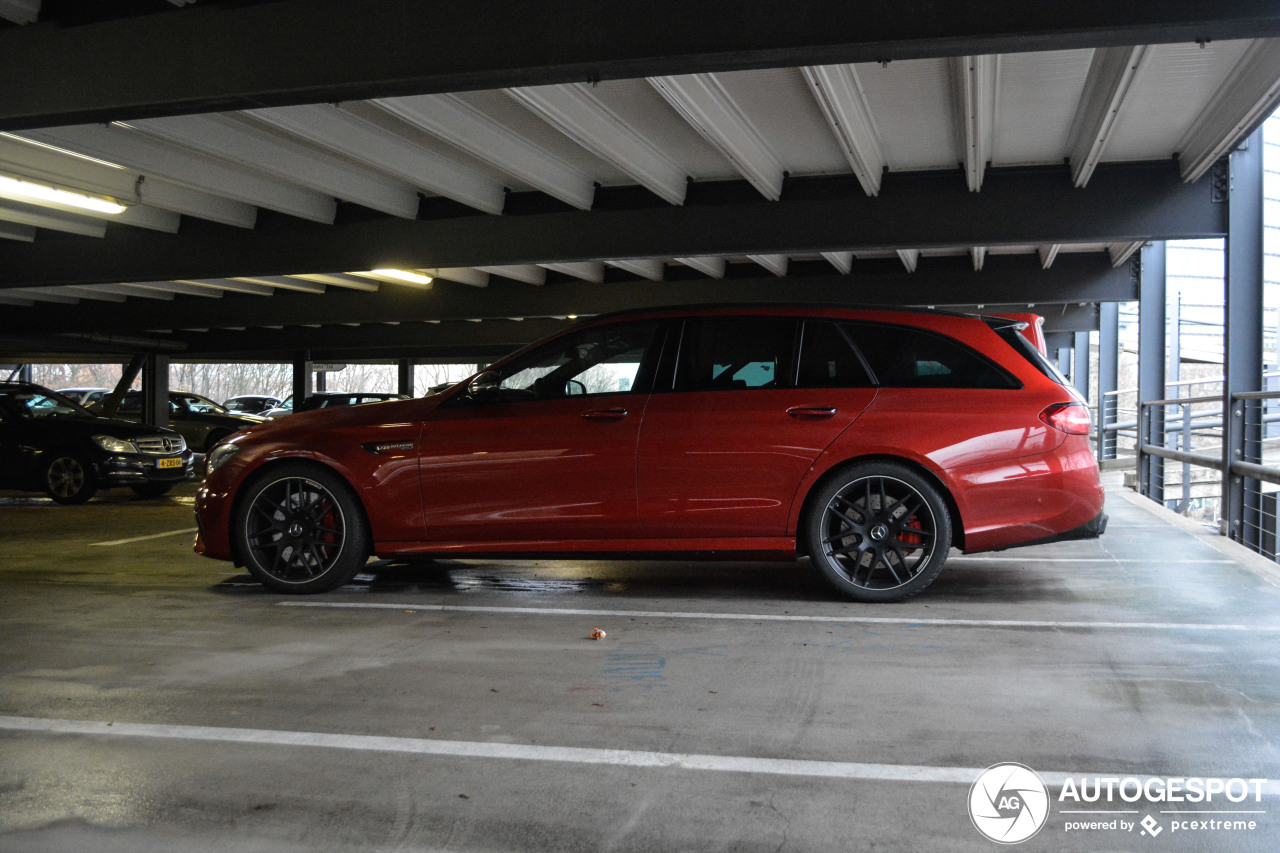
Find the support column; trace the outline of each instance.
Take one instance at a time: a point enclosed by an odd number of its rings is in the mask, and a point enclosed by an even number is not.
[[[1139,330],[1138,445],[1137,462],[1140,493],[1163,504],[1163,459],[1143,453],[1142,446],[1150,444],[1163,444],[1164,430],[1164,410],[1158,407],[1142,412],[1142,405],[1146,402],[1163,399],[1165,394],[1166,324],[1166,247],[1164,242],[1154,242],[1142,248],[1140,258],[1139,301]]]
[[[109,418],[114,416],[123,397],[129,390],[143,368],[147,357],[143,355],[135,355],[129,363],[123,366],[121,377],[114,389],[108,396],[104,398],[101,404],[103,416]]]
[[[1257,551],[1260,541],[1258,482],[1232,473],[1229,466],[1236,461],[1261,463],[1261,409],[1260,402],[1232,401],[1232,395],[1262,390],[1263,300],[1263,131],[1257,130],[1229,159],[1230,177],[1224,320],[1224,457],[1222,515],[1225,535]]]
[[[298,354],[293,361],[293,375],[292,392],[294,409],[296,412],[302,401],[313,394],[313,376],[312,363],[309,352]]]
[[[412,359],[399,359],[397,362],[397,375],[398,381],[397,393],[403,394],[411,397],[414,396],[414,363]]]
[[[1074,386],[1088,402],[1090,395],[1090,378],[1091,332],[1087,331],[1075,332],[1074,339],[1074,364],[1071,378]]]
[[[1118,389],[1119,320],[1119,303],[1105,302],[1100,304],[1099,359],[1098,377],[1097,458],[1101,461],[1116,458],[1118,438],[1114,433],[1110,442],[1103,427],[1109,423],[1116,423],[1117,397],[1111,393]]]
[[[170,360],[169,356],[155,353],[150,353],[145,356],[142,373],[143,410],[142,411],[143,423],[155,426],[168,427],[170,423],[169,386],[169,374]]]

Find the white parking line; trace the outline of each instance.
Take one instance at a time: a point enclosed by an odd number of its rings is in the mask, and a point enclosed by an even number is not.
[[[1150,563],[1151,559],[1141,558],[1053,558],[1030,556],[988,556],[979,554],[950,557],[947,562],[1001,562],[1068,563]],[[1182,560],[1160,560],[1160,565],[1219,564],[1233,564],[1234,561],[1227,559],[1184,559]]]
[[[958,784],[971,785],[984,768],[908,765],[769,758],[502,743],[254,729],[71,720],[0,716],[0,730],[61,734],[204,741],[454,757],[567,763],[642,768],[658,768],[877,781]],[[1060,788],[1068,778],[1079,777],[1080,773],[1038,771],[1047,785]],[[1280,793],[1280,783],[1269,781],[1261,789],[1270,798]],[[1119,777],[1136,775],[1128,772],[1113,775]]]
[[[183,528],[185,529],[176,530],[155,534],[123,539],[90,543],[90,547],[107,546],[115,546],[185,534],[195,533],[199,528]]]
[[[280,601],[275,605],[283,607],[350,609],[382,609],[405,611],[462,612],[513,615],[615,617],[786,622],[809,622],[944,627],[1023,628],[1050,629],[1091,629],[1205,631],[1280,633],[1280,625],[1210,624],[1202,623],[1015,620],[997,620],[879,617],[852,615],[834,616],[791,614],[743,614],[710,612],[604,610],[555,608],[478,606],[416,604],[408,601],[397,603],[308,601]]]

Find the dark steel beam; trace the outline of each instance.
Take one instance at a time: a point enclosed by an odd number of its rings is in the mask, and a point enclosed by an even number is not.
[[[264,297],[230,294],[218,300],[180,297],[171,302],[138,302],[84,305],[42,305],[0,312],[0,332],[46,329],[52,334],[90,331],[100,334],[125,331],[309,325],[551,317],[600,314],[632,308],[701,303],[778,303],[853,305],[1054,305],[1137,299],[1136,285],[1127,265],[1113,269],[1105,253],[1061,255],[1050,269],[1042,270],[1035,256],[990,256],[982,271],[975,272],[965,263],[948,263],[951,259],[923,259],[914,274],[901,269],[877,274],[680,281],[597,284],[574,281],[537,287],[493,279],[486,289],[438,281],[427,291],[387,286],[376,293],[330,292],[320,296],[293,293]],[[277,333],[264,330],[256,333],[268,338]]]
[[[407,269],[484,266],[617,259],[918,249],[979,245],[990,246],[1144,241],[1225,236],[1227,205],[1212,202],[1210,183],[1184,184],[1172,162],[1100,166],[1086,188],[1073,187],[1067,167],[989,169],[981,193],[969,192],[956,172],[887,175],[879,197],[867,197],[852,178],[824,178],[792,183],[780,202],[763,200],[606,210],[419,220],[379,218],[331,226],[292,220],[249,231],[187,218],[179,234],[112,226],[103,240],[40,231],[35,242],[0,245],[0,287],[15,287],[318,273],[391,267]]]
[[[0,130],[171,114],[442,92],[757,68],[1275,36],[1280,35],[1280,11],[1271,0],[1163,0],[1159,3],[1081,3],[1076,0],[900,0],[894,3],[850,3],[845,0],[753,0],[611,0],[487,0],[481,3],[426,3],[416,0],[286,0],[245,6],[216,3],[169,12],[62,28],[52,22],[0,30],[0,80],[11,81],[0,100]]]
[[[1139,420],[1137,466],[1140,493],[1163,505],[1164,499],[1164,458],[1143,452],[1147,445],[1163,446],[1165,439],[1165,409],[1159,405],[1142,409],[1145,403],[1166,399],[1167,256],[1165,243],[1157,242],[1140,251],[1140,273],[1138,383]]]

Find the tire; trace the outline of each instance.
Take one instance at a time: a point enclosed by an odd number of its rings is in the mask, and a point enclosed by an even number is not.
[[[923,476],[904,465],[890,462],[868,462],[851,465],[821,488],[812,499],[802,526],[812,563],[833,587],[853,600],[865,602],[890,602],[904,600],[922,591],[938,576],[946,560],[951,542],[951,522],[947,506],[936,486]]]
[[[130,487],[134,493],[143,498],[158,498],[168,493],[174,484],[163,482],[150,482],[131,486]]]
[[[326,469],[303,463],[290,463],[267,471],[249,484],[237,505],[232,522],[232,535],[239,553],[252,575],[271,591],[292,594],[328,592],[348,582],[368,560],[370,535],[363,511],[353,491],[341,477]]]
[[[58,504],[71,505],[87,502],[97,492],[96,479],[92,466],[84,456],[74,452],[55,452],[45,468],[43,479],[46,495]]]

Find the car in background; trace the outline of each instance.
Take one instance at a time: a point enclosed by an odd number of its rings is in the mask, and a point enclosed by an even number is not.
[[[922,591],[939,575],[953,546],[968,553],[1102,535],[1107,521],[1086,403],[1027,337],[1016,319],[939,312],[792,307],[705,308],[637,311],[589,320],[513,355],[451,390],[418,399],[303,413],[248,429],[215,448],[197,496],[197,553],[245,566],[266,587],[284,593],[322,592],[349,581],[371,555],[402,559],[434,556],[702,555],[719,559],[796,559],[804,555],[837,592],[860,602],[898,601]]]
[[[241,414],[250,414],[261,415],[267,411],[280,406],[282,400],[276,397],[263,395],[237,395],[223,401],[222,406],[231,412]]]
[[[359,405],[366,403],[410,399],[408,395],[394,393],[362,392],[349,393],[343,392],[319,392],[305,398],[302,404],[295,409],[299,412],[343,406]]]
[[[275,407],[260,413],[262,417],[269,419],[274,419],[293,414],[293,396],[291,393]]]
[[[34,383],[0,382],[0,488],[41,491],[60,504],[78,504],[89,500],[101,488],[128,487],[142,497],[159,497],[174,485],[193,477],[192,453],[181,435],[172,430],[99,417],[69,399]]]
[[[170,427],[183,435],[189,445],[195,452],[206,454],[218,443],[238,430],[261,423],[266,419],[257,415],[233,413],[208,398],[189,392],[169,392],[169,413]],[[121,400],[115,416],[129,421],[141,421],[145,396],[140,392],[129,392]]]
[[[56,389],[55,393],[62,395],[82,406],[87,406],[99,402],[111,393],[112,389],[104,388],[95,388],[79,387],[73,388]]]

